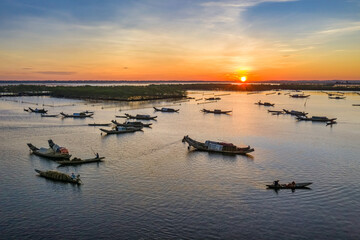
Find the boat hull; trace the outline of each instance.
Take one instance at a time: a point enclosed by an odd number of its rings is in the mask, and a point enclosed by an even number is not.
[[[295,189],[308,188],[309,185],[313,183],[309,182],[307,183],[296,183],[295,186],[294,186],[290,184],[280,184],[276,186],[273,184],[267,185],[266,184],[267,188],[272,189]]]
[[[71,155],[69,154],[51,153],[44,153],[40,152],[38,148],[37,148],[33,145],[30,143],[27,144],[33,154],[39,156],[46,158],[53,159],[70,159]]]
[[[43,171],[36,169],[35,170],[39,175],[39,176],[56,181],[71,183],[80,185],[81,184],[81,180],[79,178],[75,179],[74,179],[70,176],[67,174],[55,171]]]
[[[98,162],[102,162],[105,157],[100,157],[98,158],[87,159],[81,160],[73,160],[61,161],[57,161],[58,164],[63,165],[78,165],[82,164]]]

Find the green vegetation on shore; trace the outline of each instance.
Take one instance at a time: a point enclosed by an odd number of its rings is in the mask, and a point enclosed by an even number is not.
[[[16,95],[49,95],[55,97],[85,99],[107,100],[128,101],[155,100],[156,99],[181,98],[186,97],[186,90],[207,91],[267,91],[279,89],[280,90],[307,90],[330,91],[360,91],[360,87],[356,86],[350,88],[347,86],[339,86],[331,84],[243,84],[215,83],[205,83],[203,84],[155,84],[143,86],[131,86],[127,85],[119,86],[92,86],[88,85],[82,86],[57,86],[35,85],[14,85],[0,86],[0,92],[5,93],[12,93]]]

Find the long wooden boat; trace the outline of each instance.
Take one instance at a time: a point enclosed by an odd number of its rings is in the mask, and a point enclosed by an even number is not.
[[[150,128],[152,124],[153,123],[145,123],[138,121],[127,121],[123,123],[120,123],[115,120],[110,121],[117,126],[123,126],[128,127],[126,126],[141,127],[146,127]]]
[[[89,126],[109,126],[112,124],[110,123],[104,123],[106,124],[100,123],[93,123],[91,124],[91,123],[87,125]]]
[[[266,184],[267,188],[272,189],[305,189],[311,184],[313,183],[311,182],[307,182],[305,183],[296,183],[295,185],[291,183],[287,184],[279,184],[275,186],[276,185],[272,184],[267,185]]]
[[[77,165],[89,163],[100,162],[104,159],[106,158],[104,157],[100,157],[96,158],[84,159],[83,160],[79,158],[75,158],[70,160],[62,161],[56,161],[58,164],[63,165]]]
[[[95,114],[92,113],[88,114],[81,112],[80,113],[66,114],[62,112],[60,114],[65,118],[84,118],[91,117]]]
[[[67,174],[60,172],[51,170],[47,171],[43,171],[36,169],[35,170],[39,175],[40,176],[45,178],[50,179],[57,181],[66,182],[76,184],[81,184],[81,182],[80,175],[74,178]]]
[[[129,133],[139,131],[143,130],[142,129],[142,127],[127,127],[117,126],[115,130],[111,130],[100,128],[101,131],[106,133],[107,134],[116,134]]]
[[[222,100],[221,99],[220,97],[211,97],[209,98],[205,98],[205,100],[212,101]]]
[[[314,116],[310,117],[304,116],[296,116],[297,120],[309,121],[322,122],[332,122],[336,120],[338,118],[330,118],[322,116]]]
[[[232,112],[231,110],[225,111],[224,111],[217,109],[211,110],[205,109],[200,110],[205,113],[221,114],[228,114]]]
[[[275,104],[267,102],[262,102],[260,101],[254,104],[258,105],[269,106],[274,106]]]
[[[188,148],[193,147],[197,150],[202,151],[213,152],[229,154],[246,154],[254,151],[254,148],[250,148],[250,146],[242,147],[235,146],[235,145],[231,143],[217,142],[213,141],[199,142],[190,138],[189,136],[184,136],[183,140],[181,141],[189,143],[188,144]]]
[[[299,94],[294,94],[290,95],[292,94],[288,95],[293,98],[307,98],[311,95]]]
[[[289,110],[283,109],[283,111],[287,114],[293,115],[296,116],[305,116],[309,113],[297,111],[293,110]]]
[[[27,143],[28,146],[33,154],[43,157],[53,159],[70,159],[71,155],[67,151],[55,151],[52,147],[48,148],[40,148],[40,149],[36,147],[30,143]]]
[[[54,115],[48,114],[41,114],[41,117],[58,117],[59,114],[52,114]]]
[[[130,119],[146,120],[154,120],[158,117],[157,116],[143,115],[138,114],[134,116],[129,114],[126,114],[125,112],[125,116]]]
[[[28,109],[32,112],[37,113],[47,113],[48,111],[49,110],[45,110],[43,107],[43,109],[39,109],[37,108],[33,109],[29,107]]]
[[[360,106],[360,104],[352,104],[352,106]]]
[[[284,113],[284,111],[274,110],[268,110],[269,113],[275,113],[280,114]]]
[[[158,109],[160,108],[153,107],[155,111],[168,112],[177,112],[180,110],[178,109],[168,108],[164,108]]]

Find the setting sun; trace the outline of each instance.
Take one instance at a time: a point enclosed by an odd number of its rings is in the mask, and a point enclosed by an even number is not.
[[[239,79],[243,82],[245,82],[247,79],[247,77],[245,76],[243,76]]]

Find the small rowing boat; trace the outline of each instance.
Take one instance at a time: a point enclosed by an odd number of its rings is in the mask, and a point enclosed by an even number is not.
[[[261,102],[261,100],[256,103],[254,104],[258,105],[269,106],[274,106],[275,104],[267,102]]]
[[[311,182],[307,182],[305,183],[299,183],[291,184],[293,183],[285,184],[279,184],[275,186],[275,184],[271,184],[267,185],[266,184],[267,188],[272,189],[305,189],[311,184],[312,184]]]
[[[112,124],[110,123],[104,123],[106,124],[98,123],[94,123],[92,124],[88,124],[88,126],[109,126]]]
[[[125,116],[130,119],[146,120],[154,120],[158,117],[156,116],[144,115],[138,114],[134,116],[129,114],[126,114],[125,112]]]
[[[282,110],[287,114],[293,115],[296,116],[305,116],[309,113],[299,111],[291,110],[290,111],[285,109]]]
[[[160,108],[153,107],[155,111],[168,112],[177,112],[180,110],[178,109],[168,108],[164,108],[158,109]]]
[[[87,114],[83,112],[70,114],[66,114],[62,112],[60,114],[65,118],[84,118],[91,117],[95,114],[93,113],[91,113]]]
[[[53,179],[51,180],[66,182],[76,184],[81,184],[81,182],[80,175],[74,176],[73,177],[67,174],[60,172],[51,170],[47,171],[43,171],[36,169],[35,170],[39,175],[40,176],[49,179]]]
[[[314,116],[310,117],[304,116],[296,116],[297,120],[309,121],[322,122],[332,122],[336,120],[338,118],[330,118],[322,116]]]
[[[150,128],[152,124],[153,123],[143,123],[139,121],[125,121],[124,123],[120,123],[115,120],[110,121],[117,126],[123,126],[127,127],[125,126],[141,127],[146,127]]]
[[[58,117],[59,114],[52,114],[54,115],[48,114],[41,114],[41,117]]]
[[[103,159],[105,159],[105,157],[94,157],[96,158],[83,159],[83,160],[79,158],[75,158],[70,160],[62,161],[56,161],[58,164],[63,165],[78,165],[82,164],[98,162],[102,162]]]
[[[126,127],[122,126],[116,126],[114,130],[111,130],[100,128],[101,131],[106,133],[107,134],[116,134],[129,133],[139,131],[143,130],[142,129],[142,127],[136,127],[130,126]]]
[[[227,111],[223,111],[218,109],[211,110],[205,109],[200,110],[205,113],[221,114],[228,114],[232,112],[231,110]]]
[[[36,113],[47,113],[48,111],[49,110],[45,110],[43,107],[43,109],[39,109],[37,108],[33,109],[29,107],[29,109],[28,107],[29,111]]]

